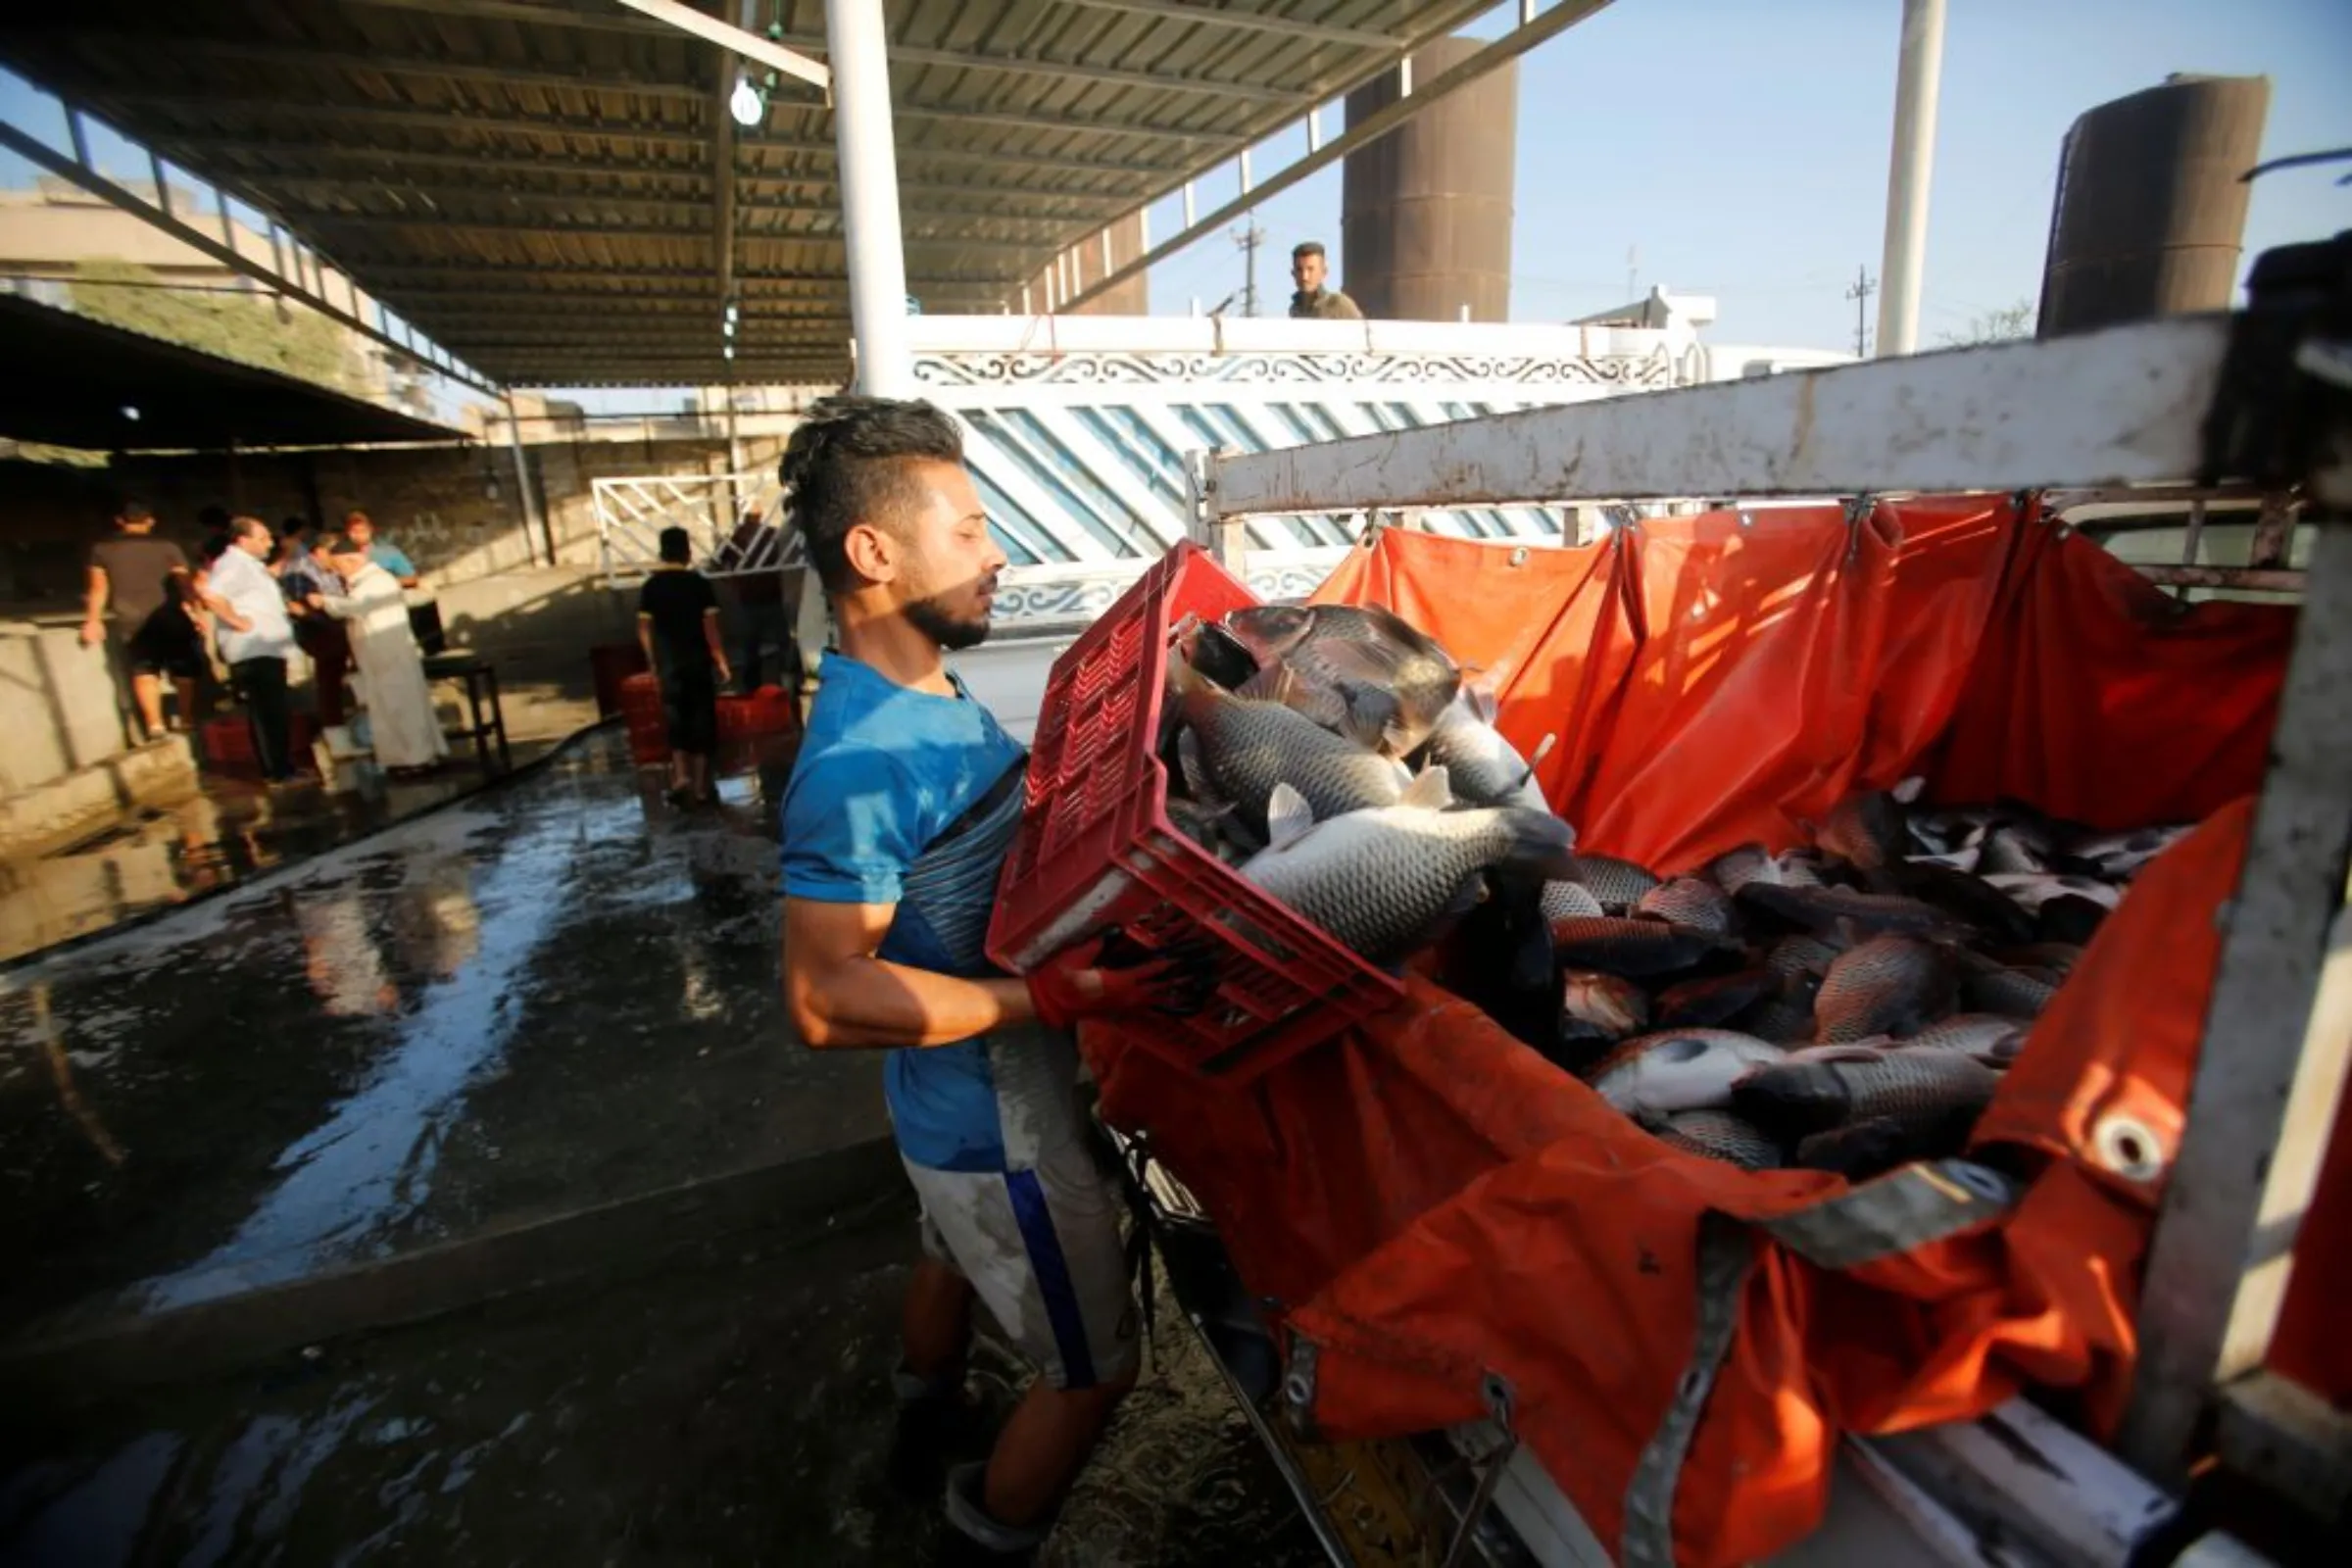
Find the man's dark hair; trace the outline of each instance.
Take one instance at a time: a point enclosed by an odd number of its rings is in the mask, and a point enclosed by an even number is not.
[[[237,515],[231,519],[228,529],[228,537],[232,542],[258,533],[269,537],[274,545],[275,535],[267,522],[258,517],[250,515]]]
[[[142,500],[126,497],[120,501],[114,512],[115,517],[122,521],[133,523],[152,519],[154,514],[150,506]]]
[[[680,526],[668,526],[662,530],[659,537],[659,556],[663,563],[682,564],[690,563],[692,554],[691,539],[687,529]]]
[[[1305,241],[1295,246],[1292,255],[1294,260],[1310,256],[1323,257],[1327,255],[1325,246],[1320,241]]]
[[[311,530],[311,523],[307,517],[299,516],[287,516],[280,522],[279,535],[281,540],[298,538]]]
[[[779,466],[788,524],[801,532],[809,563],[828,591],[839,593],[850,586],[851,571],[846,555],[846,536],[859,521],[888,523],[914,499],[906,480],[913,461],[962,462],[961,430],[954,417],[925,401],[837,395],[817,402],[790,438]]]

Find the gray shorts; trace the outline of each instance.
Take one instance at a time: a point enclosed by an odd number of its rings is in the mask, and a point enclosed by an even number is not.
[[[1055,1389],[1078,1390],[1123,1381],[1137,1369],[1140,1348],[1138,1316],[1129,1286],[1119,1220],[1120,1201],[1083,1143],[1070,1140],[1046,1149],[1031,1168],[1001,1172],[949,1171],[904,1162],[922,1205],[921,1231],[925,1252],[964,1275],[998,1322]]]

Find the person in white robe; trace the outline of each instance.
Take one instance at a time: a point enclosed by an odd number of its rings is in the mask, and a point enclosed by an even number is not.
[[[362,554],[342,553],[330,558],[347,590],[341,599],[313,597],[312,608],[346,623],[377,763],[389,770],[431,769],[449,755],[410,622],[401,585],[391,572]]]

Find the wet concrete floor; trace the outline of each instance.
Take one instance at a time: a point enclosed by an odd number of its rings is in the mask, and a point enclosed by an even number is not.
[[[0,963],[200,900],[375,832],[481,789],[486,779],[469,752],[423,779],[394,780],[374,771],[357,788],[332,793],[312,780],[274,792],[241,776],[205,773],[199,790],[184,800],[150,806],[74,845],[34,858],[0,860]],[[519,767],[553,751],[560,737],[516,741],[513,759]]]
[[[0,1338],[19,1348],[15,1371],[51,1373],[0,1401],[0,1562],[943,1562],[934,1478],[893,1474],[887,1394],[898,1294],[914,1251],[910,1200],[887,1178],[844,1211],[695,1240],[683,1250],[380,1327],[190,1362],[177,1379],[78,1379],[110,1344],[187,1319],[303,1325],[307,1290],[428,1268],[461,1280],[511,1234],[569,1236],[567,1216],[699,1183],[714,1187],[885,1149],[875,1054],[808,1053],[791,1040],[776,990],[773,803],[788,757],[725,782],[720,810],[679,817],[607,732],[521,779],[139,928],[0,974]],[[1190,1337],[1163,1329],[1162,1354],[1066,1513],[1047,1560],[1093,1564],[1311,1563],[1313,1544]],[[80,1348],[26,1360],[22,1347],[77,1337]]]

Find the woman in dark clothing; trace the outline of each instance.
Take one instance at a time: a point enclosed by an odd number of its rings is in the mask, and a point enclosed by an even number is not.
[[[667,796],[675,805],[715,800],[710,781],[710,758],[716,743],[716,697],[718,686],[733,678],[722,649],[717,599],[710,581],[690,566],[691,543],[686,529],[670,526],[660,537],[661,564],[642,588],[638,615],[639,641],[662,683],[671,751],[672,784]]]

